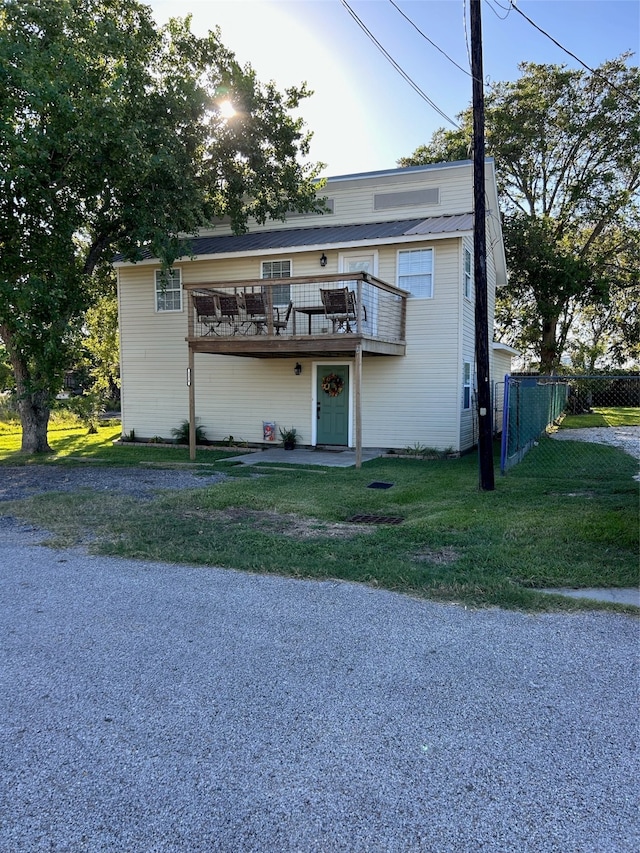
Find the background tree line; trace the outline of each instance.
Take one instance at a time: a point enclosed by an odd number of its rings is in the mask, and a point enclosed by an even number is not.
[[[614,365],[640,362],[640,331],[638,310],[640,298],[640,77],[638,68],[628,65],[629,55],[622,55],[589,73],[560,66],[523,63],[518,81],[491,83],[485,96],[486,152],[495,158],[510,284],[498,294],[496,319],[501,339],[519,348],[528,362],[545,373],[558,369],[564,356],[570,356],[576,368],[591,370],[604,361]],[[399,162],[403,167],[469,158],[472,140],[472,111],[470,107],[458,117],[461,126],[457,130],[438,129],[430,141]]]

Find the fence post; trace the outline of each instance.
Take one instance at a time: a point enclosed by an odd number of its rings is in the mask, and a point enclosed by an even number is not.
[[[510,376],[506,373],[503,400],[502,430],[501,443],[501,449],[500,466],[501,474],[504,475],[506,468],[506,459],[508,443],[509,415],[510,391]]]

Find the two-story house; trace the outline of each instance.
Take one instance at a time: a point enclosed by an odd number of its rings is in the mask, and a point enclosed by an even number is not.
[[[190,240],[188,253],[166,274],[154,257],[135,264],[117,263],[120,322],[123,436],[166,437],[186,418],[203,426],[209,438],[219,441],[230,435],[256,445],[278,437],[279,427],[296,427],[301,445],[400,449],[417,444],[461,453],[477,442],[474,388],[473,178],[471,162],[465,161],[329,178],[320,195],[327,200],[325,214],[291,215],[287,221],[251,226],[248,233],[235,236],[224,222]],[[495,289],[507,280],[493,161],[486,160],[489,338],[492,342]],[[508,368],[512,350],[493,344],[493,378],[501,380]]]

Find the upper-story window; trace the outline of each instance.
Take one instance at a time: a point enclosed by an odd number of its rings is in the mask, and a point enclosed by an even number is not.
[[[472,376],[471,370],[472,366],[470,362],[463,362],[463,409],[467,410],[471,408]]]
[[[414,297],[433,298],[433,249],[424,249],[402,250],[398,251],[398,286],[410,292]]]
[[[181,274],[181,270],[157,270],[155,273],[155,285],[156,309],[158,312],[171,311],[182,311],[182,297]]]
[[[274,260],[272,261],[263,261],[261,267],[261,277],[264,279],[291,278],[291,260]],[[275,285],[272,291],[272,301],[274,305],[287,305],[290,300],[290,285]]]
[[[465,298],[470,299],[472,298],[473,279],[472,262],[472,256],[470,251],[466,248],[464,248],[463,269],[463,289]]]

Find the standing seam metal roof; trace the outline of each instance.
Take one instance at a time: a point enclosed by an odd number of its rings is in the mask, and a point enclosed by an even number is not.
[[[294,228],[255,232],[238,235],[227,235],[185,238],[185,254],[196,257],[227,253],[256,251],[260,250],[370,241],[388,238],[448,233],[471,230],[473,223],[473,213],[372,223]],[[144,251],[144,258],[149,259],[154,256]]]

